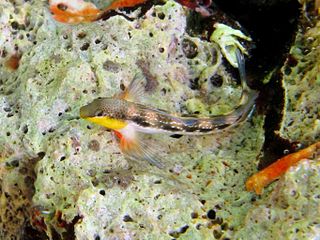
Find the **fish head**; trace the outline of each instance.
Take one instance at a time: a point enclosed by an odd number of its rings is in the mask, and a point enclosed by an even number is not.
[[[126,106],[126,102],[123,100],[111,98],[98,98],[90,103],[80,108],[80,117],[91,122],[101,125],[109,129],[118,130],[126,126],[127,124],[125,121]]]

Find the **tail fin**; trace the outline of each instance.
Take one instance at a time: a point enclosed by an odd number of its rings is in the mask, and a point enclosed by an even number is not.
[[[236,122],[240,122],[244,120],[251,114],[254,109],[255,103],[255,101],[258,96],[258,92],[248,87],[245,69],[245,60],[243,54],[239,51],[241,50],[237,49],[236,54],[238,66],[239,73],[242,87],[242,93],[239,105],[239,106],[230,114],[235,116],[237,120],[236,121]]]
[[[245,69],[245,61],[241,52],[238,50],[236,51],[239,73],[240,77],[243,91],[241,97],[240,102],[237,108],[228,114],[216,116],[212,116],[208,118],[185,117],[182,119],[186,127],[187,131],[190,130],[190,132],[196,131],[200,134],[209,134],[216,130],[220,130],[228,128],[234,125],[242,122],[251,114],[253,110],[255,105],[255,101],[259,93],[249,88],[247,84]],[[187,132],[183,134],[188,134]]]

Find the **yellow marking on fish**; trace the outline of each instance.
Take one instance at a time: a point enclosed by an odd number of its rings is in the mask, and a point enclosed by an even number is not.
[[[127,126],[127,123],[124,121],[119,120],[107,117],[86,117],[88,118],[84,118],[89,121],[103,126],[109,129],[115,130],[119,130]]]

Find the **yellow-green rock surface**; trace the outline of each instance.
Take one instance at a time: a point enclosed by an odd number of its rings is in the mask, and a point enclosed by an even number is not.
[[[228,72],[218,45],[187,34],[186,29],[187,10],[173,1],[153,7],[145,13],[144,17],[137,17],[139,9],[130,14],[130,19],[120,15],[91,23],[75,25],[60,24],[53,20],[46,1],[5,1],[0,2],[0,192],[0,239],[23,239],[32,222],[51,239],[147,239],[255,239],[247,229],[252,227],[256,231],[261,231],[261,226],[254,227],[249,216],[255,215],[259,208],[264,208],[265,201],[272,201],[272,193],[263,195],[261,202],[257,202],[255,194],[246,192],[244,185],[247,178],[255,172],[264,140],[263,116],[254,115],[243,124],[227,131],[205,136],[185,136],[178,139],[163,135],[145,136],[145,140],[153,146],[167,168],[159,169],[145,162],[128,160],[122,155],[115,139],[111,133],[100,127],[78,119],[79,108],[98,97],[111,96],[127,86],[137,73],[147,82],[147,92],[141,98],[142,104],[178,113],[223,114],[237,106],[241,93],[241,87],[237,85],[233,75]],[[18,70],[10,70],[6,65],[9,57],[21,54]],[[287,215],[279,213],[278,217],[285,223]],[[267,221],[263,227],[267,229],[275,222]],[[186,51],[196,44],[196,53]],[[222,86],[214,84],[217,77],[222,81]],[[291,177],[290,172],[283,181]],[[297,205],[299,200],[291,199]],[[310,168],[311,173],[317,168]]]

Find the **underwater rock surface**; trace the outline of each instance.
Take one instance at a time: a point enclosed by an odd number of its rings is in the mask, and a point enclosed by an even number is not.
[[[254,194],[245,191],[244,182],[256,169],[264,140],[263,117],[256,114],[243,124],[225,132],[207,136],[185,136],[177,139],[162,135],[146,136],[145,140],[154,145],[167,168],[159,169],[144,162],[134,162],[124,158],[112,134],[100,127],[78,119],[79,108],[98,97],[112,96],[128,85],[137,73],[147,83],[146,94],[140,99],[143,104],[177,113],[223,114],[237,106],[241,93],[234,76],[230,73],[217,44],[186,33],[186,9],[172,1],[152,7],[142,18],[138,16],[140,9],[88,24],[66,25],[55,22],[52,18],[45,1],[1,1],[0,6],[0,54],[0,187],[1,200],[0,213],[0,239],[22,239],[26,236],[55,239],[217,239],[240,237],[249,240],[253,219],[268,202],[272,202],[277,217],[283,222],[297,210],[293,207],[284,214],[279,210],[273,196],[286,199],[292,193],[291,182],[300,178],[301,171],[305,171],[313,177],[318,168],[314,163],[303,163],[292,170],[278,183],[272,193],[273,184],[258,203]],[[274,227],[274,221],[266,221],[251,231],[263,233],[262,229]],[[304,194],[308,199],[320,193],[318,187],[302,185],[306,191],[311,191],[313,195]],[[292,197],[289,204],[296,204],[301,200]],[[300,141],[301,135],[295,135]]]
[[[281,136],[292,141],[297,141],[307,145],[309,145],[320,139],[320,100],[319,96],[320,88],[320,47],[320,21],[313,20],[312,22],[306,23],[314,25],[311,27],[304,27],[297,35],[294,44],[290,50],[290,54],[282,70],[283,74],[283,86],[285,90],[285,103],[284,116],[281,124],[280,133]]]
[[[320,230],[320,202],[319,195],[320,191],[319,186],[320,181],[319,176],[320,169],[319,160],[319,155],[312,159],[303,161],[298,165],[291,168],[274,186],[273,190],[265,199],[259,200],[253,208],[249,210],[244,222],[244,227],[235,235],[235,239],[247,239],[249,234],[251,239],[315,239],[319,238]]]

